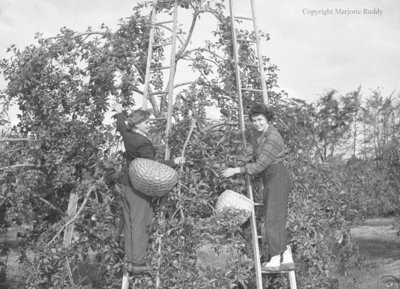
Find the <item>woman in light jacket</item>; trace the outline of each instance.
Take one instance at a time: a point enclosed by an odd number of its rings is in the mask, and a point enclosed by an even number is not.
[[[268,123],[272,117],[271,111],[262,103],[255,103],[250,110],[249,116],[255,129],[259,133],[254,150],[255,161],[247,163],[244,167],[228,168],[221,173],[223,177],[230,177],[236,174],[242,174],[259,175],[262,179],[264,188],[263,193],[264,222],[267,245],[267,251],[270,258],[269,262],[262,264],[262,270],[273,272],[291,270],[295,269],[288,243],[288,236],[286,228],[286,216],[288,200],[288,196],[292,186],[291,178],[288,169],[284,166],[283,162],[285,158],[285,146],[282,138],[278,131]]]

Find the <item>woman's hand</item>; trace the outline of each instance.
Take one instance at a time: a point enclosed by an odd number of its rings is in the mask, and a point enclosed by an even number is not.
[[[183,165],[181,164],[185,163],[186,159],[185,161],[185,157],[178,157],[174,159],[175,164],[178,165]]]
[[[121,113],[123,110],[122,105],[119,103],[115,103],[113,106],[113,110],[117,113]]]
[[[221,174],[222,177],[227,178],[240,173],[240,167],[235,167],[237,168],[228,168],[222,171]]]

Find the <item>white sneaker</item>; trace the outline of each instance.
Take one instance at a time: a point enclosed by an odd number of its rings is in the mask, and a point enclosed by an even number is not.
[[[283,259],[281,264],[280,265],[280,270],[285,271],[290,271],[295,269],[295,267],[291,251],[291,249],[290,245],[287,245],[287,249],[284,251],[282,255]]]
[[[263,271],[273,272],[277,272],[280,271],[280,254],[272,257],[269,262],[265,263],[262,264],[261,269]]]

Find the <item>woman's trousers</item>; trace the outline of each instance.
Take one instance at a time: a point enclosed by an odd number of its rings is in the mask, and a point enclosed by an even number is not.
[[[292,181],[288,170],[281,162],[270,166],[260,174],[264,187],[263,194],[264,216],[264,230],[267,243],[267,252],[271,257],[279,254],[285,251],[288,243],[288,233],[286,229],[286,221],[288,198],[292,185]]]
[[[125,253],[128,261],[138,265],[144,264],[145,255],[148,247],[150,226],[152,225],[153,211],[151,205],[151,197],[146,196],[135,190],[130,186],[126,185],[122,185],[122,205],[125,224],[124,228],[125,244]]]

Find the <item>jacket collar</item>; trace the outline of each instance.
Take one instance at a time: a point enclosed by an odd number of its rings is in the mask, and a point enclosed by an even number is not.
[[[132,130],[136,133],[141,135],[147,138],[148,138],[147,134],[142,131],[138,129],[136,129]]]
[[[257,132],[257,137],[265,136],[269,134],[271,132],[272,128],[272,127],[269,123],[266,128],[261,132]]]

